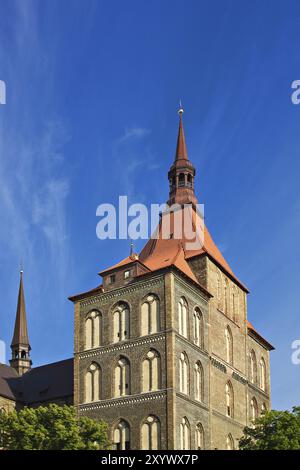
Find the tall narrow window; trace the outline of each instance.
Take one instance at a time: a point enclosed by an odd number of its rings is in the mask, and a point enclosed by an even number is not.
[[[264,415],[266,413],[267,409],[266,405],[264,402],[261,406],[261,415]]]
[[[228,434],[226,441],[227,450],[234,450],[234,442],[233,438],[231,434]]]
[[[258,418],[258,407],[256,399],[254,397],[251,399],[250,406],[250,417],[253,422]]]
[[[179,365],[179,389],[181,393],[188,394],[189,392],[189,366],[188,359],[186,353],[182,352],[180,356]]]
[[[251,350],[250,353],[250,379],[251,383],[256,384],[257,384],[257,365],[256,356],[254,350]]]
[[[141,432],[142,436],[142,450],[159,450],[161,447],[161,437],[160,422],[157,417],[150,415],[143,424]]]
[[[222,296],[221,276],[219,270],[217,273],[217,296],[218,308],[221,308]]]
[[[203,369],[201,364],[199,360],[195,365],[195,399],[199,401],[203,401]]]
[[[227,326],[225,330],[225,334],[226,352],[226,360],[229,364],[233,364],[233,340],[231,330],[229,326]]]
[[[102,342],[102,316],[98,311],[90,312],[85,322],[85,349],[90,349],[95,348],[101,346]]]
[[[228,300],[229,294],[229,288],[228,281],[225,277],[224,284],[224,313],[229,314],[229,298]]]
[[[226,411],[226,416],[229,417],[233,418],[233,409],[234,403],[233,388],[231,383],[230,381],[226,383],[225,390]]]
[[[190,450],[191,446],[190,443],[190,425],[188,419],[185,417],[183,417],[180,424],[180,449],[183,450]]]
[[[113,312],[113,338],[114,342],[117,342],[125,340],[129,338],[129,309],[127,305],[120,303],[115,308]]]
[[[115,369],[115,391],[114,396],[117,397],[127,395],[131,393],[130,388],[130,366],[129,362],[125,357],[121,357],[118,361],[118,363]]]
[[[85,378],[85,402],[89,403],[90,402],[99,401],[101,398],[101,370],[98,364],[94,363],[92,363],[86,373]]]
[[[159,354],[155,350],[150,350],[147,354],[146,358],[143,360],[142,367],[142,388],[143,392],[146,392],[161,389],[161,363]]]
[[[178,306],[178,325],[179,333],[183,336],[187,338],[188,336],[188,311],[187,304],[186,300],[182,297],[179,301]]]
[[[121,420],[117,425],[114,430],[113,437],[113,441],[115,450],[129,450],[130,448],[130,428],[129,424],[125,421]]]
[[[194,315],[193,314],[194,320],[194,341],[197,346],[202,347],[203,347],[203,320],[203,316],[199,308],[195,308]]]
[[[261,358],[260,363],[260,386],[263,391],[267,390],[266,389],[266,367],[265,362],[263,358]]]
[[[141,307],[141,335],[147,335],[155,333],[160,330],[160,321],[159,302],[157,298],[153,295],[148,295],[146,299],[143,303]]]
[[[201,423],[198,423],[196,427],[195,438],[195,446],[196,450],[203,450],[204,448],[204,432],[203,427]]]

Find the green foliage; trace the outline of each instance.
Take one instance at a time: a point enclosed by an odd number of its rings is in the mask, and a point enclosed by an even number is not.
[[[0,414],[0,447],[9,450],[97,450],[110,448],[107,436],[107,426],[105,422],[101,421],[96,421],[86,417],[77,417],[74,407],[51,404],[48,406],[41,406],[37,408],[24,408],[19,411],[15,411]]]
[[[239,448],[243,450],[291,450],[300,449],[300,407],[294,407],[292,412],[286,411],[269,411],[255,421],[255,427],[246,427],[244,430],[244,435],[239,442]]]

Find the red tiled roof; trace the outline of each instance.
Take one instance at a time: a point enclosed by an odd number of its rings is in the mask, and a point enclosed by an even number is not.
[[[255,334],[264,344],[270,350],[274,350],[275,348],[262,336],[261,335],[248,320],[247,322],[247,326],[248,330],[249,330]]]

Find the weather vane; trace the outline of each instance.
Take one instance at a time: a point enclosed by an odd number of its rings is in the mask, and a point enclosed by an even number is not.
[[[183,114],[184,110],[183,108],[181,98],[180,101],[178,113],[180,116]]]

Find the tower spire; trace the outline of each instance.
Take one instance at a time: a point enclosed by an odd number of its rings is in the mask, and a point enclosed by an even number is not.
[[[24,291],[23,280],[23,268],[20,271],[20,278],[18,298],[17,308],[15,322],[14,331],[11,345],[12,357],[10,361],[10,365],[15,368],[20,375],[29,370],[31,366],[30,352],[31,348],[29,342],[27,323]]]
[[[168,205],[170,206],[176,203],[182,205],[191,203],[192,204],[197,204],[197,199],[194,193],[194,185],[195,169],[188,157],[187,149],[183,125],[183,121],[182,117],[184,110],[180,100],[180,106],[178,111],[179,117],[179,124],[176,149],[174,162],[170,169],[168,174],[169,184],[169,196]]]

